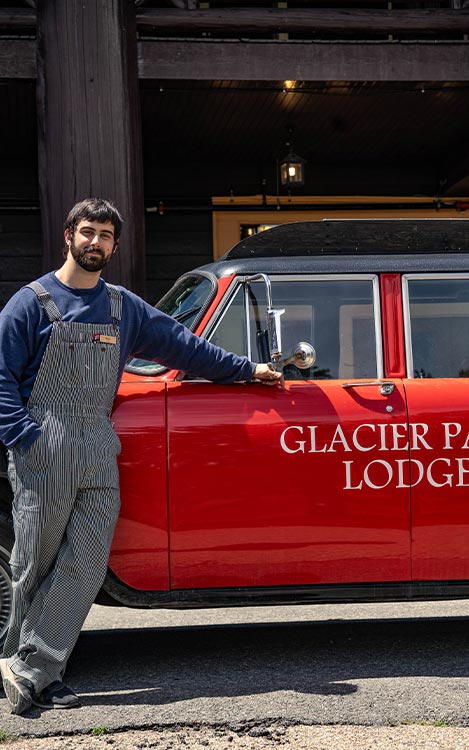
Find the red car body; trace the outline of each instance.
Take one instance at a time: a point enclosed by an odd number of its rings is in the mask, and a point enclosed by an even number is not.
[[[217,289],[195,331],[204,336],[213,318],[246,275],[262,270],[278,280],[282,273],[317,277],[321,272],[332,278],[331,260],[339,277],[368,274],[377,278],[382,351],[382,372],[373,378],[289,379],[284,390],[246,383],[224,386],[195,379],[179,380],[179,373],[167,371],[155,376],[125,373],[112,416],[123,446],[120,459],[122,510],[111,554],[107,591],[122,603],[185,606],[234,603],[454,596],[468,595],[469,565],[469,381],[466,377],[414,377],[406,368],[406,308],[403,299],[403,278],[454,275],[464,281],[469,271],[466,254],[427,252],[370,255],[369,246],[390,222],[355,222],[354,229],[363,244],[354,255],[339,252],[315,257],[294,255],[295,243],[303,231],[321,232],[319,225],[296,224],[264,232],[260,254],[255,255],[260,239],[244,242],[246,259],[231,256],[203,270],[215,276]],[[275,261],[276,237],[288,234],[292,249],[282,272]],[[432,246],[440,241],[428,222],[422,231]],[[460,235],[461,227],[453,224],[444,231]],[[381,384],[392,385],[391,392],[382,393]]]
[[[122,445],[120,464],[122,508],[100,601],[127,605],[182,607],[294,602],[469,597],[469,345],[466,325],[469,321],[469,235],[466,221],[422,221],[312,222],[279,226],[239,243],[224,259],[184,276],[161,302],[162,309],[177,313],[197,333],[224,345],[224,336],[253,352],[255,338],[262,338],[263,280],[252,282],[252,275],[264,272],[272,283],[273,304],[287,308],[282,323],[292,342],[304,340],[305,332],[318,339],[318,368],[290,371],[284,388],[242,383],[221,386],[143,362],[128,363],[112,414]],[[205,289],[192,308],[193,296]]]

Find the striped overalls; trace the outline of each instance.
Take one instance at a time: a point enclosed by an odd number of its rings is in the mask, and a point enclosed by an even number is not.
[[[51,334],[27,406],[32,418],[41,426],[41,435],[26,452],[15,446],[10,452],[9,473],[14,493],[13,510],[15,541],[10,563],[13,577],[13,609],[11,622],[4,649],[9,665],[16,674],[28,678],[39,692],[49,684],[61,678],[86,616],[105,577],[110,547],[119,510],[119,486],[117,462],[120,444],[110,419],[119,370],[119,325],[122,307],[121,292],[107,284],[112,324],[65,322],[48,292],[36,281],[28,286],[33,289],[52,324]]]

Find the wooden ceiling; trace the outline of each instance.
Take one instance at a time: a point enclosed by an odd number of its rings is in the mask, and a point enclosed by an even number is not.
[[[276,193],[276,163],[288,150],[287,142],[307,161],[307,183],[303,192],[313,195],[469,195],[469,77],[467,70],[448,83],[442,75],[440,80],[351,81],[333,80],[270,80],[257,69],[252,71],[253,80],[212,80],[207,77],[157,77],[158,65],[153,61],[148,75],[143,65],[140,81],[146,200],[152,203],[159,199],[206,200],[217,194],[247,195],[262,192]],[[0,200],[37,201],[37,136],[34,80],[20,77],[16,79],[0,78],[0,158],[4,179],[0,176]],[[392,10],[446,13],[445,19],[464,19],[468,13],[466,0],[439,0],[420,2],[392,1]],[[386,12],[390,4],[382,0],[357,2],[289,0],[288,9],[303,11],[310,9]],[[177,0],[147,0],[137,3],[137,14],[172,11],[182,4]],[[159,45],[159,31],[141,20],[138,31],[142,54]],[[34,40],[34,26],[15,30],[11,25],[0,31],[8,42]],[[0,10],[25,11],[34,24],[34,12],[29,1],[0,0]],[[240,11],[240,3],[212,0],[208,12]],[[439,45],[448,60],[469,43],[458,33],[460,42]],[[272,8],[279,4],[262,0],[243,0],[242,7],[249,10]],[[193,68],[198,67],[197,49],[203,55],[203,43],[194,46]],[[210,32],[198,31],[210,40]],[[277,44],[279,58],[284,48]],[[276,36],[269,30],[269,40]],[[430,45],[423,39],[422,48]],[[372,40],[370,50],[377,47]]]
[[[160,191],[166,186],[174,194],[188,194],[187,181],[197,181],[205,192],[211,175],[220,172],[213,186],[236,194],[261,192],[262,179],[267,181],[266,192],[275,193],[275,162],[288,151],[287,141],[307,162],[308,183],[305,190],[311,194],[342,194],[459,195],[469,193],[469,178],[465,164],[469,149],[469,88],[467,84],[432,82],[416,84],[361,82],[340,82],[317,84],[298,81],[274,82],[213,81],[209,82],[171,81],[149,82],[141,81],[141,93],[144,152],[148,172],[153,172]],[[184,181],[180,168],[176,169],[180,186],[167,177],[176,164],[184,166],[187,173]],[[158,178],[158,164],[164,165],[165,177]]]
[[[274,195],[276,191],[276,160],[285,155],[289,141],[296,152],[306,159],[307,184],[303,192],[308,194],[427,195],[469,195],[469,91],[467,85],[454,83],[391,84],[334,82],[320,85],[302,82],[246,82],[140,81],[146,195],[149,203],[158,199],[186,197],[189,201],[221,194],[249,195],[265,191]],[[0,85],[0,159],[3,173],[8,175],[8,183],[1,192],[15,198],[37,201],[37,141],[35,87],[32,81],[2,81]]]

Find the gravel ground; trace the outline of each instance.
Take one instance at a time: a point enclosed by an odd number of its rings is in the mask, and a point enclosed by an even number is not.
[[[143,750],[147,748],[157,748],[161,750],[381,750],[465,750],[469,747],[469,728],[412,725],[395,727],[379,727],[339,725],[333,726],[305,726],[283,727],[279,725],[257,726],[241,733],[226,729],[201,727],[130,731],[97,736],[83,735],[7,740],[1,745],[8,750]]]

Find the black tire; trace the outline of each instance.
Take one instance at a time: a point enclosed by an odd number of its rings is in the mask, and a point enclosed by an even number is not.
[[[11,574],[8,563],[1,555],[0,560],[0,652],[1,654],[6,637],[11,617],[12,603]]]
[[[3,513],[0,512],[0,650],[4,642],[10,621],[12,604],[12,583],[10,567],[8,563],[13,543],[13,531],[11,518],[7,517],[5,518]]]
[[[11,487],[8,480],[7,465],[8,464],[7,457],[7,452],[5,446],[0,441],[0,513],[4,512],[11,516],[11,510],[13,495]]]
[[[6,453],[3,445],[0,443],[0,651],[5,639],[11,615],[12,597],[12,589],[11,572],[8,564],[14,540],[13,526],[12,522],[11,513],[12,492],[7,477]]]

